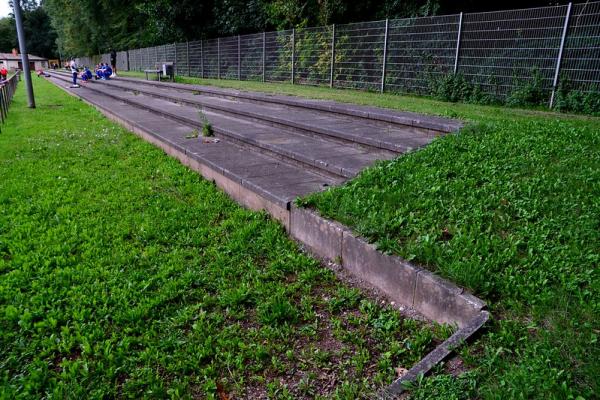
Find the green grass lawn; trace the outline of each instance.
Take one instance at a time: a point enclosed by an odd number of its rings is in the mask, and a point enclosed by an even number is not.
[[[448,328],[426,325],[406,318],[336,279],[333,273],[302,253],[288,240],[282,227],[264,214],[242,209],[209,182],[115,124],[90,107],[42,79],[34,78],[38,109],[27,109],[23,84],[19,89],[0,137],[0,399],[156,398],[317,398],[355,399],[393,381],[396,366],[408,368],[450,334]]]
[[[471,123],[461,133],[440,138],[427,147],[392,161],[378,164],[344,186],[303,199],[302,203],[351,227],[384,250],[395,253],[422,265],[466,287],[489,302],[494,319],[486,334],[461,354],[471,370],[456,381],[443,374],[422,382],[416,398],[444,397],[517,398],[598,398],[600,391],[600,208],[600,118],[498,107],[447,103],[424,98],[283,84],[178,78],[179,81],[328,99],[460,118]]]

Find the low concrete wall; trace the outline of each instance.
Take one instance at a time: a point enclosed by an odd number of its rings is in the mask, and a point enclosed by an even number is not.
[[[437,276],[396,256],[387,255],[377,250],[375,246],[354,234],[347,228],[338,223],[323,218],[315,211],[292,206],[289,232],[291,236],[304,244],[315,255],[341,265],[357,277],[373,285],[395,301],[411,307],[428,318],[439,323],[455,324],[462,328],[485,307],[485,303],[452,283]]]

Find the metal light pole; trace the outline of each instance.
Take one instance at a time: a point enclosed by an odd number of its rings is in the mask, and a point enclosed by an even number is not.
[[[18,38],[22,64],[27,91],[28,97],[28,104],[29,108],[35,108],[35,102],[30,71],[29,62],[25,40],[25,37],[23,29],[20,2],[20,0],[14,0],[14,11]]]

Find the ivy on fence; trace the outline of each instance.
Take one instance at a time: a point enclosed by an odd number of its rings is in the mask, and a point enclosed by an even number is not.
[[[174,62],[177,74],[207,78],[276,81],[287,81],[292,83],[431,95],[445,100],[490,103],[549,105],[564,110],[598,113],[598,90],[600,78],[600,1],[539,8],[388,20],[270,32],[164,45],[118,52],[117,69],[142,71],[162,62]],[[108,54],[80,58],[80,63],[91,64],[109,59]]]

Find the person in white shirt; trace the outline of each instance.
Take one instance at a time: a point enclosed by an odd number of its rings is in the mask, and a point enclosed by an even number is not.
[[[78,83],[77,85],[78,68],[76,63],[74,59],[70,61],[70,68],[72,75],[72,80],[73,84],[72,87],[79,87]]]

